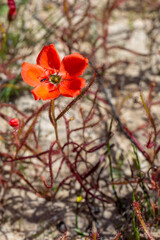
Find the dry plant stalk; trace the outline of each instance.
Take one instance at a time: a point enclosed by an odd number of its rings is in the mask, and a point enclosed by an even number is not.
[[[141,211],[140,208],[140,204],[137,202],[133,202],[133,207],[136,213],[136,215],[139,220],[144,231],[150,240],[156,240],[151,234],[148,229],[142,217]]]

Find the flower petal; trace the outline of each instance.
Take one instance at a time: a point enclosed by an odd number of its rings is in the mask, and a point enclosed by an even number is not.
[[[22,65],[22,69],[21,74],[24,81],[31,86],[35,87],[36,86],[39,84],[40,84],[40,77],[44,75],[45,75],[45,71],[41,66],[24,62]]]
[[[34,96],[35,100],[39,100],[41,99],[46,100],[50,100],[56,98],[60,95],[58,88],[56,87],[57,86],[49,83],[42,83],[36,87],[31,91]]]
[[[82,75],[86,68],[87,68],[88,64],[88,59],[83,57],[83,56],[78,53],[74,53],[74,54],[69,55],[63,58],[60,69],[60,72],[68,72],[70,76],[78,77],[78,76]]]
[[[85,79],[83,78],[72,78],[69,80],[64,80],[60,83],[58,87],[59,87],[60,94],[67,97],[74,97],[78,96],[81,92],[81,88],[85,87]]]
[[[48,46],[44,46],[40,53],[39,54],[37,58],[37,64],[38,64],[44,68],[49,69],[54,69],[59,70],[60,68],[61,61],[56,49],[55,48],[53,44],[52,44]]]

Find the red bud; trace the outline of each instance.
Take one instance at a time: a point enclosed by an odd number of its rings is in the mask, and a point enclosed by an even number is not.
[[[15,118],[14,118],[9,121],[9,125],[13,127],[18,127],[19,125],[19,120]]]
[[[14,0],[8,0],[8,8],[9,6],[8,19],[9,21],[13,21],[15,18],[17,14],[16,9],[16,5]]]

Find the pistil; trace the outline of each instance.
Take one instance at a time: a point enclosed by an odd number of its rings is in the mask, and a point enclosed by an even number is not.
[[[57,74],[53,74],[49,76],[49,82],[53,84],[56,84],[60,82],[61,80],[61,76]]]

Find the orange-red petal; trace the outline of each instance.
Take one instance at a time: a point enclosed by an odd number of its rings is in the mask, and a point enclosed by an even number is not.
[[[56,49],[55,48],[53,44],[52,44],[48,46],[44,46],[40,53],[39,54],[37,58],[37,64],[38,64],[44,68],[49,69],[54,69],[59,70],[60,68],[61,60]]]
[[[54,85],[50,83],[42,83],[36,87],[31,91],[34,96],[35,100],[41,100],[39,99],[46,100],[50,100],[56,98],[60,95],[58,88]]]
[[[24,62],[22,65],[22,69],[21,74],[24,81],[31,86],[35,87],[36,86],[39,84],[40,84],[40,77],[44,75],[45,75],[45,71],[41,66]]]
[[[72,78],[69,80],[64,80],[60,83],[58,87],[59,87],[60,94],[67,97],[74,97],[78,96],[81,92],[81,90],[84,86],[85,88],[85,79],[83,78]]]
[[[70,76],[78,77],[78,76],[82,75],[86,68],[87,68],[88,64],[88,59],[83,57],[83,56],[78,53],[74,53],[74,54],[69,55],[63,58],[60,69],[60,72],[65,72],[69,73]]]

